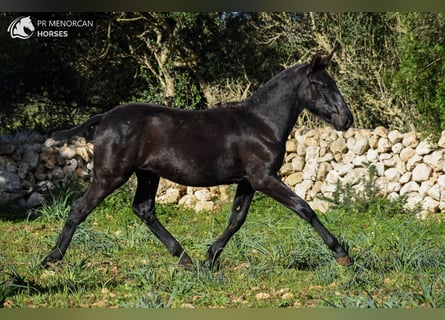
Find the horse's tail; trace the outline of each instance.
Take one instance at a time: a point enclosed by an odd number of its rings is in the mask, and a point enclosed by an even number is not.
[[[57,141],[61,140],[65,140],[72,136],[81,134],[85,132],[87,128],[93,125],[100,123],[105,114],[99,114],[90,118],[81,124],[73,128],[65,130],[57,131],[52,134],[52,138]]]

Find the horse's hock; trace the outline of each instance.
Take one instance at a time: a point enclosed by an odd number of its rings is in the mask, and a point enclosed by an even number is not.
[[[369,165],[374,165],[376,172],[375,182],[385,196],[394,197],[401,195],[406,197],[408,206],[420,205],[424,212],[439,212],[445,210],[445,131],[437,143],[421,139],[419,134],[413,132],[402,133],[379,127],[373,130],[363,129],[351,129],[343,133],[327,127],[316,129],[298,129],[293,131],[286,144],[286,153],[283,165],[278,173],[286,184],[292,188],[298,195],[309,201],[313,208],[323,211],[327,209],[328,203],[319,199],[316,195],[332,196],[337,186],[338,182],[360,188],[360,183],[368,177]],[[93,144],[80,137],[75,137],[66,144],[61,144],[34,132],[21,132],[14,135],[4,135],[0,137],[0,205],[13,201],[18,201],[29,210],[38,207],[58,181],[74,176],[90,180],[93,167]],[[156,197],[159,203],[174,203],[198,210],[213,210],[216,202],[228,200],[227,187],[195,188],[178,185],[166,180],[162,180]]]

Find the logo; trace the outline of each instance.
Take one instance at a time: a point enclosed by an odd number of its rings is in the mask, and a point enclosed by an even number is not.
[[[95,24],[94,20],[74,19],[65,19],[61,20],[57,19],[54,20],[50,19],[35,19],[36,27],[33,24],[31,16],[23,16],[16,19],[8,26],[7,31],[10,34],[11,38],[28,39],[32,37],[33,35],[38,38],[65,38],[69,36],[69,32],[77,33],[79,32],[74,29],[93,28]]]
[[[35,28],[33,24],[32,23],[30,16],[26,17],[20,17],[14,20],[9,26],[7,30],[10,34],[11,38],[28,39],[32,36],[35,30]]]

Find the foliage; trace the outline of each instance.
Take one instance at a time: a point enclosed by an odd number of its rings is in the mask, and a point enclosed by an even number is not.
[[[380,125],[403,131],[417,129],[429,133],[444,130],[444,56],[443,13],[326,13],[214,12],[206,13],[172,12],[166,13],[150,12],[143,13],[34,13],[33,19],[94,19],[94,29],[80,28],[76,31],[70,30],[70,37],[61,39],[34,37],[25,41],[15,41],[5,32],[0,34],[0,56],[3,62],[0,68],[0,134],[23,129],[35,129],[47,132],[78,123],[92,114],[109,110],[117,104],[136,100],[166,104],[178,108],[202,109],[224,102],[243,99],[282,69],[295,63],[308,61],[315,51],[328,52],[335,48],[336,53],[331,71],[355,117],[355,126],[370,128]],[[305,113],[297,125],[314,125],[313,117]],[[6,25],[17,16],[12,13],[0,13],[0,19]]]
[[[400,16],[400,25],[401,31],[398,36],[398,43],[400,62],[395,77],[393,87],[395,94],[400,99],[406,99],[405,103],[407,107],[415,108],[420,116],[419,123],[419,129],[437,134],[445,129],[445,36],[443,32],[445,28],[445,17],[440,13],[409,13]]]

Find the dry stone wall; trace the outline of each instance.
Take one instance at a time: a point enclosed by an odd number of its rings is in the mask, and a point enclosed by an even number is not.
[[[284,182],[316,209],[325,211],[329,203],[319,199],[317,195],[331,197],[339,182],[359,188],[363,178],[367,178],[369,164],[376,168],[376,183],[385,195],[389,197],[406,196],[408,206],[420,205],[423,211],[434,212],[445,211],[445,131],[437,143],[421,139],[418,133],[402,133],[379,127],[373,130],[361,129],[351,129],[346,132],[339,132],[327,127],[316,129],[297,129],[292,132],[286,144],[285,161],[279,172]],[[93,144],[82,137],[75,137],[67,143],[58,142],[34,132],[22,132],[15,135],[4,135],[0,137],[0,205],[13,200],[17,201],[30,210],[40,205],[56,182],[74,176],[90,180],[93,168]],[[181,186],[162,179],[156,200],[161,203],[174,203],[199,210],[212,210],[219,201],[229,200],[227,187],[199,188]]]
[[[369,178],[369,166],[373,165],[376,171],[375,182],[384,196],[396,198],[401,195],[407,197],[407,205],[411,207],[420,205],[423,211],[436,212],[445,210],[445,131],[436,145],[420,138],[419,134],[413,132],[404,134],[397,131],[389,131],[381,126],[373,130],[353,129],[343,132],[339,132],[329,128],[316,129],[312,130],[303,129],[295,130],[287,142],[285,162],[280,170],[280,174],[284,180],[297,194],[310,202],[315,209],[326,210],[327,202],[317,199],[317,195],[322,194],[328,197],[332,197],[338,183],[347,184],[360,188],[364,179]]]

